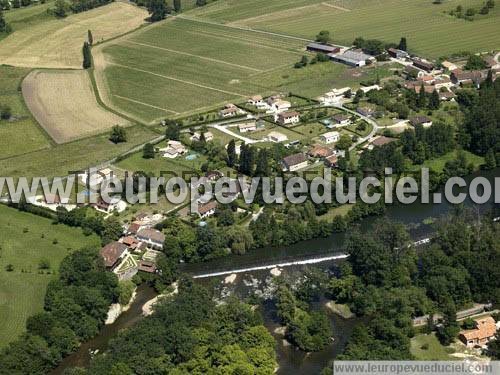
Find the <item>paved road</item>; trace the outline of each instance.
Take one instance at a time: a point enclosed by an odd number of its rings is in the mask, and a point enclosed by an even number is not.
[[[349,149],[349,151],[353,150],[354,149],[360,144],[361,144],[374,137],[380,127],[378,123],[374,120],[370,118],[360,114],[357,112],[349,109],[345,107],[341,103],[339,104],[334,104],[333,107],[340,109],[358,117],[362,119],[368,123],[372,125],[372,131],[365,137],[359,138],[357,142],[352,145]]]

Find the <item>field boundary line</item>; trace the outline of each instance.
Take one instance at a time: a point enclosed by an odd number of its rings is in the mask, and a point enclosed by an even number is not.
[[[129,98],[114,94],[111,94],[114,96],[124,100],[132,102],[138,104],[161,110],[172,113],[178,115],[181,113],[174,111],[159,107],[146,103]]]
[[[216,59],[202,56],[189,53],[170,49],[162,47],[152,45],[144,43],[137,42],[130,40],[126,40],[123,42],[128,43],[135,44],[152,48],[157,49],[164,50],[170,52],[184,55],[198,58],[213,62],[229,65],[235,67],[251,70],[257,72],[263,72],[263,70],[242,65],[232,63],[221,60]]]
[[[321,5],[323,5],[327,7],[333,8],[342,11],[349,12],[352,10],[347,8],[346,8],[332,4],[331,4],[327,2],[322,2]]]
[[[191,85],[202,88],[227,94],[246,98],[249,95],[246,95],[239,93],[232,92],[204,85],[168,76],[152,72],[145,70],[124,65],[112,62],[107,64],[120,67],[145,73],[171,80],[186,84]]]
[[[258,42],[252,42],[244,38],[239,37],[235,36],[226,35],[222,35],[214,33],[207,32],[187,31],[191,34],[200,35],[209,35],[216,38],[227,41],[230,40],[235,40],[239,41],[243,44],[256,47],[263,48],[271,49],[275,51],[278,51],[290,53],[298,55],[302,55],[302,53],[292,49],[281,48],[257,43]]]
[[[294,36],[273,32],[255,29],[247,27],[235,26],[231,26],[210,21],[209,21],[187,17],[183,15],[179,15],[177,18],[195,22],[213,25],[223,27],[234,29],[238,29],[240,30],[271,35],[297,40],[308,42],[311,42],[312,40],[305,38]]]

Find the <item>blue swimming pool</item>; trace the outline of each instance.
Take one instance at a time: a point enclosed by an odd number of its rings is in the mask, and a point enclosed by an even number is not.
[[[184,158],[187,160],[193,160],[197,158],[199,156],[196,154],[192,154],[188,155]]]

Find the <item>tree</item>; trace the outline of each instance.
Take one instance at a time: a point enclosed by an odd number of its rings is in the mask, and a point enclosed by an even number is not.
[[[4,106],[0,106],[0,118],[4,120],[7,120],[11,118],[12,114],[11,109],[9,106],[5,105]]]
[[[180,13],[181,11],[181,0],[174,0],[173,3],[174,9],[176,13]]]
[[[15,8],[20,8],[21,6],[20,0],[12,0],[12,7]]]
[[[143,158],[146,159],[154,159],[155,157],[155,153],[154,146],[150,143],[146,143],[143,148]]]
[[[451,301],[447,301],[443,309],[443,322],[442,326],[438,329],[437,335],[440,341],[444,345],[449,345],[454,339],[457,335],[460,330],[460,328],[456,320],[456,311],[454,303],[450,300]]]
[[[347,151],[352,144],[352,138],[345,134],[342,134],[340,138],[336,145],[338,149]]]
[[[165,135],[168,140],[174,140],[179,141],[180,137],[180,128],[177,122],[172,120],[166,120],[167,126],[165,134]]]
[[[440,100],[438,92],[435,89],[430,95],[428,101],[428,108],[434,110],[438,109],[440,105]]]
[[[494,8],[495,4],[495,1],[493,0],[487,0],[486,5],[487,7],[491,9]]]
[[[165,0],[148,0],[147,5],[147,9],[150,15],[150,18],[151,22],[156,22],[165,19],[166,16],[168,12],[167,4],[166,4]]]
[[[205,6],[207,2],[205,1],[207,0],[196,0],[196,6],[201,7],[201,6]]]
[[[83,65],[82,63],[83,69],[89,69],[92,65],[92,59],[90,46],[88,42],[86,40],[83,45],[82,51],[83,55]]]
[[[325,44],[329,43],[331,40],[330,32],[326,30],[323,30],[319,32],[316,37],[316,41],[320,43]]]
[[[119,221],[119,220],[112,216],[111,217],[104,221],[104,227],[102,236],[102,240],[103,244],[105,244],[118,240],[121,236],[123,232],[123,229]]]
[[[5,32],[5,33],[9,33],[11,32],[11,28],[10,26],[5,20],[2,9],[0,7],[0,33]]]
[[[233,139],[231,139],[227,147],[227,154],[228,158],[227,160],[227,164],[229,167],[233,167],[237,162],[237,158],[238,158],[236,151],[236,147],[235,140]]]
[[[493,169],[497,166],[495,154],[493,148],[489,149],[485,156],[485,169]]]
[[[261,150],[260,148],[257,156],[256,165],[254,176],[266,177],[270,176],[270,169],[268,157],[268,153],[267,149],[263,148]]]
[[[91,30],[88,30],[88,43],[91,47],[93,44],[93,36]]]
[[[67,3],[63,0],[56,0],[54,4],[54,8],[53,11],[54,15],[58,18],[63,18],[67,16],[67,11],[68,7]]]
[[[127,141],[127,137],[126,132],[124,128],[118,125],[114,125],[116,126],[113,126],[111,134],[109,140],[115,144],[122,143]]]
[[[406,37],[402,37],[400,40],[398,47],[398,49],[402,50],[403,51],[407,51],[407,42]]]
[[[479,70],[487,68],[486,63],[480,56],[473,54],[471,54],[468,59],[466,64],[465,67],[466,70]]]
[[[364,95],[364,91],[360,89],[359,88],[356,92],[355,96],[353,100],[353,103],[357,104],[358,102],[359,104],[361,97],[362,99]]]

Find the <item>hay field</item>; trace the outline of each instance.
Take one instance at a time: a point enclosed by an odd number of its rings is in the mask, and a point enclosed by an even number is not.
[[[353,0],[321,1],[279,0],[266,3],[261,0],[241,2],[233,0],[215,2],[205,8],[189,12],[193,16],[213,21],[309,38],[313,38],[321,29],[329,30],[335,42],[348,45],[357,37],[374,38],[389,42],[398,42],[401,36],[407,36],[410,51],[432,58],[443,56],[462,51],[481,52],[500,48],[500,38],[498,32],[500,21],[500,9],[498,5],[486,16],[477,15],[472,22],[455,18],[443,13],[460,5],[465,9],[472,7],[480,9],[484,1],[480,0],[448,0],[439,6],[428,0],[416,0],[412,1],[402,0]],[[233,8],[228,6],[235,2]]]
[[[47,71],[35,70],[26,77],[22,84],[22,92],[27,105],[33,115],[50,136],[58,143],[63,143],[109,130],[113,125],[127,125],[128,121],[100,107],[94,94],[90,79],[87,72],[83,70],[75,71],[66,70],[60,71]]]
[[[63,19],[46,19],[42,22],[35,22],[28,27],[20,28],[7,37],[0,41],[0,64],[27,67],[60,68],[81,68],[82,60],[82,54],[81,50],[83,43],[86,39],[88,29],[92,31],[95,43],[115,37],[137,28],[144,23],[148,13],[143,9],[121,2],[117,2],[85,12],[69,16]],[[15,11],[10,17],[15,19]]]
[[[269,90],[258,82],[257,76],[269,72],[293,65],[304,53],[304,42],[300,40],[209,24],[178,18],[169,20],[138,31],[93,49],[96,78],[101,95],[107,105],[140,121],[149,122],[159,118],[171,117],[231,101],[240,101],[251,95]]]
[[[26,319],[42,310],[46,287],[48,283],[54,276],[52,272],[57,270],[61,261],[69,252],[85,246],[99,246],[100,242],[98,236],[85,236],[80,229],[59,225],[53,225],[52,220],[21,212],[0,204],[0,227],[3,231],[0,240],[0,348],[5,346],[24,332]],[[38,274],[38,262],[44,258],[50,261],[51,268],[51,274]],[[5,266],[11,263],[14,267],[13,272],[6,272]],[[57,238],[57,244],[52,243]]]

